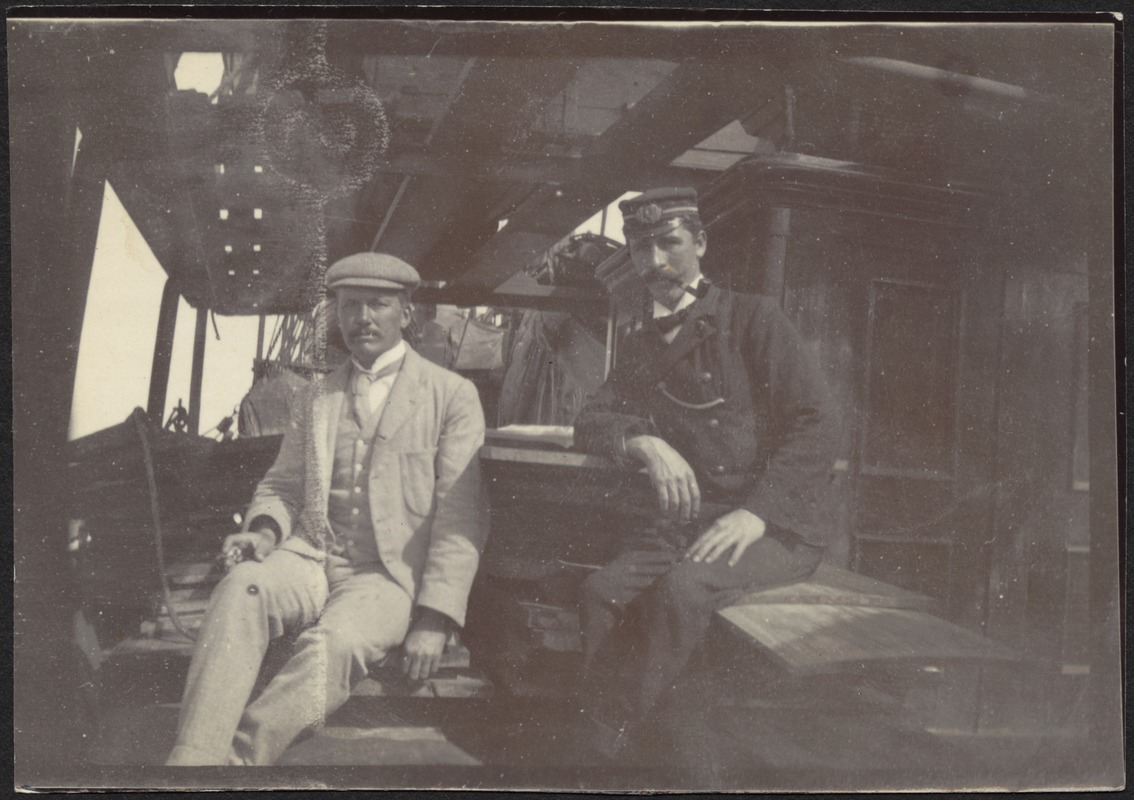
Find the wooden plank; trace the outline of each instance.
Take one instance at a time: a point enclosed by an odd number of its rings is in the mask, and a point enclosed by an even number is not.
[[[882,608],[917,610],[931,612],[936,610],[937,603],[933,598],[897,587],[862,575],[825,564],[821,564],[807,581],[750,592],[737,600],[733,605],[770,604],[816,604],[846,606],[870,606]]]
[[[384,661],[371,667],[370,675],[354,687],[351,695],[362,697],[488,697],[492,692],[492,685],[481,672],[471,667],[471,654],[467,647],[454,639],[447,644],[442,655],[438,672],[433,678],[423,681],[415,681],[406,677],[399,668],[400,650],[395,651]]]
[[[177,629],[169,615],[162,615],[155,619],[143,621],[138,629],[142,638],[180,642],[187,641],[187,636]],[[178,621],[181,627],[188,633],[190,637],[194,637],[202,625],[205,617],[204,609],[186,612],[179,612]]]
[[[492,697],[494,690],[492,683],[482,676],[476,674],[464,675],[447,675],[440,673],[436,676],[425,681],[393,680],[390,675],[383,679],[368,676],[356,685],[352,691],[352,696],[365,698],[406,697],[422,699],[434,698],[463,699]]]
[[[904,609],[930,611],[936,605],[932,599],[908,601],[883,595],[843,592],[836,588],[812,582],[805,582],[749,594],[743,597],[737,604],[742,605],[787,605],[810,604],[848,607],[863,606],[896,609]]]
[[[290,766],[325,766],[338,765],[393,766],[468,767],[479,766],[481,762],[449,740],[441,729],[433,726],[356,726],[330,725],[321,729],[312,736],[293,744],[281,757],[279,764]]]
[[[218,568],[212,560],[203,562],[192,562],[169,565],[166,569],[166,574],[171,586],[183,586],[201,584],[211,585],[217,583],[223,576],[223,569]]]
[[[208,591],[201,595],[201,589],[183,589],[170,592],[175,612],[181,617],[204,614],[208,605]],[[160,608],[159,617],[166,617],[170,615],[164,601]]]
[[[203,584],[177,585],[171,585],[170,590],[170,599],[177,610],[182,612],[199,609],[203,611],[214,588],[214,583]],[[163,597],[162,612],[166,611]]]
[[[471,664],[471,654],[467,647],[461,644],[450,641],[446,646],[441,657],[439,665],[439,669],[468,669]],[[372,667],[372,674],[378,674],[392,671],[402,674],[393,665],[400,660],[401,652],[400,648],[388,655],[386,659]]]
[[[533,449],[495,445],[483,445],[480,451],[481,461],[523,465],[537,465],[555,467],[569,467],[584,468],[614,472],[628,472],[609,459],[577,452],[561,450]]]
[[[485,437],[487,444],[506,448],[531,449],[545,449],[558,448],[564,451],[569,451],[573,445],[573,427],[567,426],[512,424],[501,428],[486,430]]]
[[[769,652],[791,671],[806,674],[865,664],[886,662],[932,664],[951,661],[998,660],[1011,661],[1020,659],[1015,652],[991,640],[922,611],[861,606],[838,606],[811,604],[750,604],[725,608],[717,612],[738,633]]]
[[[183,639],[176,641],[162,639],[140,638],[126,639],[109,650],[104,654],[104,658],[161,653],[187,657],[191,656],[194,646],[194,642]]]

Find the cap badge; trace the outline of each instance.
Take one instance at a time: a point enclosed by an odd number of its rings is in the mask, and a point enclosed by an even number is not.
[[[650,203],[637,209],[634,216],[639,223],[652,225],[660,220],[663,212],[660,206],[655,203]]]

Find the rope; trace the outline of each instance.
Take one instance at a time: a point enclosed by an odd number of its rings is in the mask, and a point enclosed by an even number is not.
[[[147,480],[155,541],[155,547],[163,598],[171,620],[176,630],[188,639],[195,641],[197,637],[182,626],[178,613],[173,602],[166,574],[162,538],[162,533],[156,481],[152,455],[148,433],[145,422],[145,412],[137,407],[131,415],[140,439]]]

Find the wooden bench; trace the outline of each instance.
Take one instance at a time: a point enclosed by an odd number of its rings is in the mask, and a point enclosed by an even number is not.
[[[925,666],[960,662],[1019,661],[1019,654],[983,636],[934,615],[935,603],[931,598],[824,564],[805,582],[752,592],[716,613],[733,633],[757,646],[794,675],[808,675],[879,663]]]

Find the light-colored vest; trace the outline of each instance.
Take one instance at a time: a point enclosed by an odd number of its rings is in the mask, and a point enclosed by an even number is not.
[[[371,518],[368,490],[374,438],[383,408],[374,409],[360,428],[352,408],[351,398],[348,393],[338,422],[328,509],[328,518],[336,540],[329,547],[330,553],[346,557],[356,566],[381,562]]]

